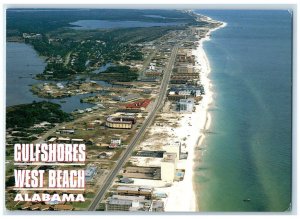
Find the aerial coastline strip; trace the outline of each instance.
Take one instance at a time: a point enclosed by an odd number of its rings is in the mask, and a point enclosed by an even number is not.
[[[201,82],[205,90],[205,94],[199,104],[195,106],[195,111],[189,114],[174,114],[174,116],[178,118],[179,127],[155,127],[152,133],[165,132],[171,134],[167,137],[171,142],[173,138],[178,139],[184,139],[183,141],[186,146],[186,150],[188,154],[187,160],[180,160],[178,164],[178,169],[185,169],[184,179],[179,182],[175,182],[169,187],[160,186],[154,182],[147,184],[156,187],[156,191],[161,192],[165,192],[168,196],[165,205],[165,212],[194,212],[199,211],[199,204],[196,196],[199,192],[195,184],[195,173],[194,171],[196,164],[202,158],[196,156],[196,150],[203,147],[203,143],[205,136],[205,134],[210,127],[212,118],[210,113],[208,111],[210,105],[213,101],[212,81],[208,78],[211,71],[209,61],[203,48],[203,42],[210,40],[210,33],[226,26],[226,23],[214,20],[208,17],[196,14],[200,19],[215,23],[220,23],[217,27],[208,29],[206,35],[198,40],[198,45],[192,52],[196,59],[195,66],[199,71]],[[147,182],[140,180],[135,180],[141,184],[145,184]],[[168,118],[173,116],[169,115],[164,114]],[[201,156],[206,152],[203,149]],[[146,141],[145,144],[149,144]]]
[[[203,147],[203,142],[205,138],[205,133],[209,130],[211,123],[212,119],[211,115],[208,111],[209,107],[213,101],[213,96],[212,83],[209,77],[211,70],[210,64],[205,51],[203,47],[203,43],[210,40],[210,35],[212,32],[227,26],[227,22],[216,21],[209,17],[201,14],[202,19],[209,21],[217,22],[221,22],[222,24],[215,28],[209,29],[205,37],[199,40],[199,46],[193,52],[196,57],[197,62],[197,66],[200,70],[201,85],[202,84],[206,92],[199,106],[196,107],[196,111],[195,113],[200,115],[201,127],[200,131],[198,134],[198,140],[192,148],[191,154],[193,155],[192,162],[192,166],[189,167],[193,170],[193,175],[191,180],[193,183],[193,189],[195,195],[202,191],[196,191],[195,180],[195,174],[194,170],[196,165],[196,161],[194,157],[196,152],[196,147]],[[194,194],[195,201],[195,207],[194,211],[199,211],[199,204]],[[200,156],[204,156],[205,150],[203,150]],[[197,157],[197,161],[201,158]]]

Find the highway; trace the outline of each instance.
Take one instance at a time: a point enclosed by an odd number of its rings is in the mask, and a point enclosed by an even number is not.
[[[94,211],[97,209],[98,205],[103,199],[107,191],[110,187],[113,181],[128,159],[132,153],[132,152],[135,147],[143,137],[147,129],[152,123],[157,113],[163,105],[166,95],[169,82],[171,75],[172,70],[175,60],[178,49],[178,45],[175,45],[172,50],[171,56],[167,66],[164,72],[163,78],[161,84],[158,96],[155,101],[153,109],[149,114],[136,134],[132,139],[125,151],[121,155],[119,159],[116,164],[108,175],[105,181],[103,186],[100,188],[93,201],[90,205],[88,209],[90,211]]]

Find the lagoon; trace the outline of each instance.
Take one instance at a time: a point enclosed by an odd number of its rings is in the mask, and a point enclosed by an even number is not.
[[[41,101],[45,100],[51,102],[60,104],[65,112],[71,112],[77,109],[84,109],[93,106],[93,104],[85,103],[80,103],[80,99],[87,96],[96,95],[94,94],[85,94],[59,99],[52,99],[40,98],[33,94],[30,90],[30,85],[38,83],[47,82],[34,79],[33,77],[37,74],[42,73],[46,65],[45,61],[40,57],[38,55],[36,51],[29,45],[23,43],[9,42],[6,45],[7,50],[6,57],[7,61],[6,62],[6,107],[21,104],[31,103],[34,101]],[[102,85],[107,83],[101,82],[97,82]]]

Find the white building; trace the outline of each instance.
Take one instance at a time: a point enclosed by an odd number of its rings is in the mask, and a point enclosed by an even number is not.
[[[196,90],[195,93],[196,98],[197,97],[201,96],[201,90]]]
[[[181,90],[177,92],[179,93],[177,94],[182,95],[187,95],[185,96],[191,95],[191,91],[189,90]]]
[[[193,98],[189,98],[187,99],[180,99],[177,104],[177,110],[180,112],[186,113],[185,112],[189,113],[193,112],[194,106],[194,100]]]
[[[161,162],[161,180],[165,182],[171,183],[174,181],[176,170],[177,163],[176,156],[177,156],[176,153],[165,153],[164,156],[163,160]]]
[[[61,83],[57,83],[56,85],[59,89],[63,89],[64,87],[65,86]]]
[[[176,160],[177,162],[180,158],[181,150],[181,143],[179,142],[172,142],[167,145],[163,146],[164,150],[168,153],[175,153],[176,155]]]

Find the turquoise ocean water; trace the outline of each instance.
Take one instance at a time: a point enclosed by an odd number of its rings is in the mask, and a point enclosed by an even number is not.
[[[212,33],[211,40],[204,43],[204,48],[207,54],[212,70],[210,77],[213,85],[214,101],[209,110],[212,116],[212,124],[203,144],[204,149],[197,152],[199,158],[196,162],[195,178],[196,194],[200,211],[284,211],[289,209],[291,201],[292,140],[292,15],[287,11],[268,11],[196,10],[196,12],[209,16],[214,19],[226,22],[227,26]]]

